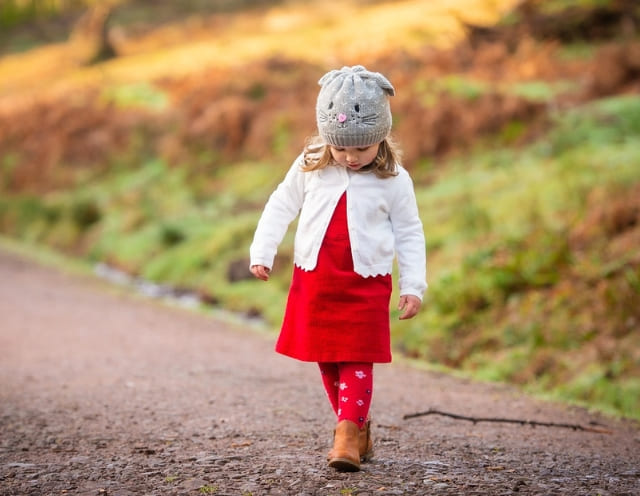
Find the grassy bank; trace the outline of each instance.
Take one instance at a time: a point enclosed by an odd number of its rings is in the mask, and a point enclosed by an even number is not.
[[[416,184],[417,195],[428,241],[430,286],[422,313],[412,321],[400,322],[392,309],[394,348],[411,357],[469,372],[483,379],[514,382],[537,392],[547,391],[569,400],[582,401],[608,411],[638,418],[640,392],[637,325],[640,283],[637,212],[640,207],[640,97],[608,98],[559,116],[545,137],[523,149],[482,149],[440,165],[436,179],[428,185]],[[6,195],[0,201],[1,229],[22,240],[77,254],[92,263],[105,262],[148,280],[194,290],[226,310],[262,316],[275,330],[281,318],[291,270],[292,232],[283,243],[272,280],[266,284],[246,277],[247,250],[263,203],[289,164],[251,161],[229,164],[210,175],[194,176],[186,168],[172,168],[158,158],[141,163],[120,163],[82,187],[38,196]]]

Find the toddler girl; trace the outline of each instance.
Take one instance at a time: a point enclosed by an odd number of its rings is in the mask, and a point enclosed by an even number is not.
[[[371,72],[359,65],[331,71],[321,78],[316,107],[317,137],[309,141],[267,203],[258,224],[250,250],[251,270],[258,279],[267,280],[279,245],[292,221],[300,214],[294,244],[294,270],[281,330],[275,351],[300,360],[318,363],[324,387],[337,418],[333,447],[328,456],[329,465],[337,470],[358,471],[361,463],[372,455],[372,443],[368,416],[373,390],[373,363],[391,362],[389,311],[392,265],[396,256],[398,264],[401,319],[411,318],[418,312],[426,286],[426,262],[424,234],[416,203],[412,180],[399,161],[399,154],[389,136],[392,120],[388,98],[396,92],[383,74]]]

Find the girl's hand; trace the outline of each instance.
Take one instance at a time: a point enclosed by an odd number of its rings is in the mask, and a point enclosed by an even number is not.
[[[415,316],[418,312],[420,308],[421,304],[421,300],[417,296],[411,295],[404,295],[400,297],[398,308],[399,310],[403,310],[403,313],[399,316],[400,320],[409,319]]]
[[[270,269],[264,266],[260,265],[254,265],[250,267],[250,270],[255,277],[264,281],[267,281],[269,278]]]

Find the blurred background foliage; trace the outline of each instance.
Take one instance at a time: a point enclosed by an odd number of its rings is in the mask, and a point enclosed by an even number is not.
[[[530,391],[640,419],[640,5],[625,0],[483,1],[366,1],[336,2],[266,1],[116,2],[12,0],[0,6],[0,233],[21,243],[50,248],[93,265],[115,269],[131,277],[199,295],[201,305],[259,319],[275,333],[280,323],[291,274],[293,226],[280,248],[272,280],[266,284],[250,278],[247,251],[262,207],[315,127],[314,108],[318,77],[336,66],[360,63],[386,74],[398,89],[392,103],[395,136],[404,149],[404,163],[413,176],[427,239],[429,288],[419,317],[400,323],[392,300],[392,337],[396,353],[447,371],[516,384]]]

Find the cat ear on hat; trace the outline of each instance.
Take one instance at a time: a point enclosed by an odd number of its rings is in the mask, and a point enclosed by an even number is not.
[[[372,72],[367,70],[362,66],[354,66],[353,71],[358,73],[359,76],[363,79],[371,79],[375,81],[381,89],[391,96],[395,96],[395,89],[387,78],[382,74],[378,72]]]
[[[344,68],[340,70],[332,70],[327,73],[323,76],[322,76],[318,82],[319,85],[322,86],[326,85],[341,75],[345,73],[345,68]]]
[[[375,80],[377,83],[388,95],[393,96],[395,95],[395,90],[391,83],[385,76],[378,72],[372,73],[374,72],[369,72],[370,78]]]

